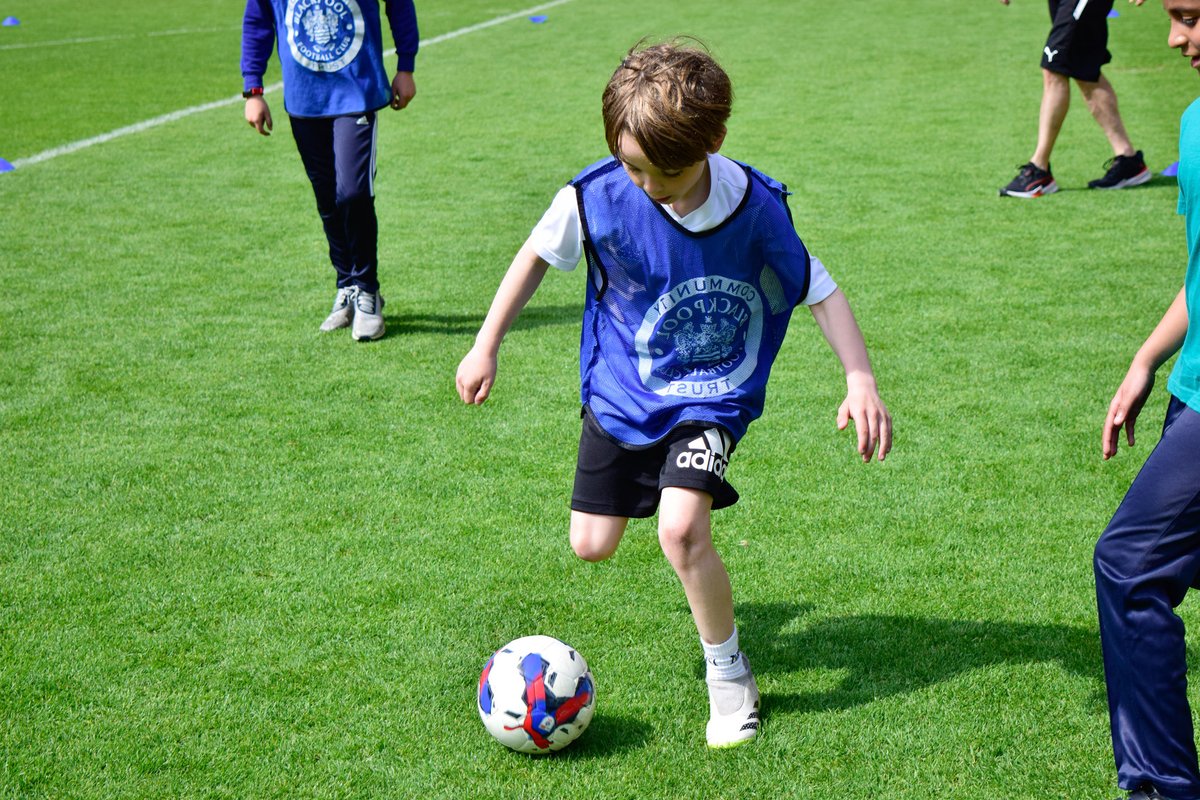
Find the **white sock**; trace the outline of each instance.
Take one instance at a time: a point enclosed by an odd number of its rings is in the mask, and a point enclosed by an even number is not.
[[[706,666],[706,679],[711,680],[731,680],[742,677],[748,672],[747,662],[741,655],[738,640],[738,633],[736,627],[728,641],[718,644],[710,644],[701,638],[701,643],[704,651]]]

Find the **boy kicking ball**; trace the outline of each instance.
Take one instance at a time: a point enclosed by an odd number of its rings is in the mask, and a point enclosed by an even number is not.
[[[878,393],[863,338],[846,299],[818,259],[810,255],[793,228],[783,185],[750,167],[720,155],[732,102],[730,79],[712,57],[697,45],[679,41],[632,49],[609,80],[602,99],[606,139],[612,156],[586,168],[561,190],[509,267],[473,346],[457,368],[456,387],[464,403],[482,404],[494,387],[500,343],[551,267],[569,271],[586,259],[588,277],[580,355],[583,422],[571,508],[570,543],[585,561],[603,561],[615,552],[630,520],[658,514],[658,541],[681,582],[699,634],[707,666],[710,713],[706,736],[709,747],[729,747],[752,740],[758,732],[759,693],[748,660],[739,647],[729,576],[711,538],[710,511],[734,504],[740,497],[727,480],[730,457],[751,421],[762,413],[768,377],[796,305],[807,304],[847,375],[847,394],[837,413],[839,430],[854,419],[861,459],[884,459],[892,444],[891,418]]]

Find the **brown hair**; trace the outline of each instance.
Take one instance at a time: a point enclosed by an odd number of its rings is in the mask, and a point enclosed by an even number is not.
[[[726,73],[698,40],[678,38],[661,44],[645,46],[644,40],[633,47],[609,80],[602,98],[605,135],[610,152],[619,157],[618,141],[622,133],[628,133],[635,139],[651,163],[661,169],[681,169],[697,162],[713,151],[724,134],[733,99],[732,85]]]

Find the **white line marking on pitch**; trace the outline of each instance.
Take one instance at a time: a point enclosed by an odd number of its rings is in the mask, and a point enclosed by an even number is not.
[[[46,161],[96,145],[163,125],[199,113],[243,102],[242,96],[238,95],[233,97],[185,108],[85,139],[59,146],[25,158],[16,159],[10,163],[17,169]],[[436,36],[418,43],[423,48],[495,26],[536,12],[564,4],[572,0],[554,0],[545,3]],[[275,92],[282,88],[281,81],[264,88],[264,92]],[[396,51],[392,49],[384,53],[385,57],[393,55]],[[158,35],[169,35],[176,32],[164,32]]]
[[[69,45],[128,40],[144,37],[157,37],[214,33],[222,33],[232,31],[241,30],[241,26],[231,27],[183,29],[153,32],[142,34],[130,34],[76,38],[36,42],[0,45],[0,51],[37,48],[54,46]]]

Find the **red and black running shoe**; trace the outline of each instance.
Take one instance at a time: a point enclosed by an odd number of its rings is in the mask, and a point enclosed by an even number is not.
[[[999,190],[1000,196],[1006,196],[1024,198],[1033,198],[1058,191],[1058,186],[1048,168],[1044,170],[1029,162],[1022,166],[1017,176],[1005,187]]]

